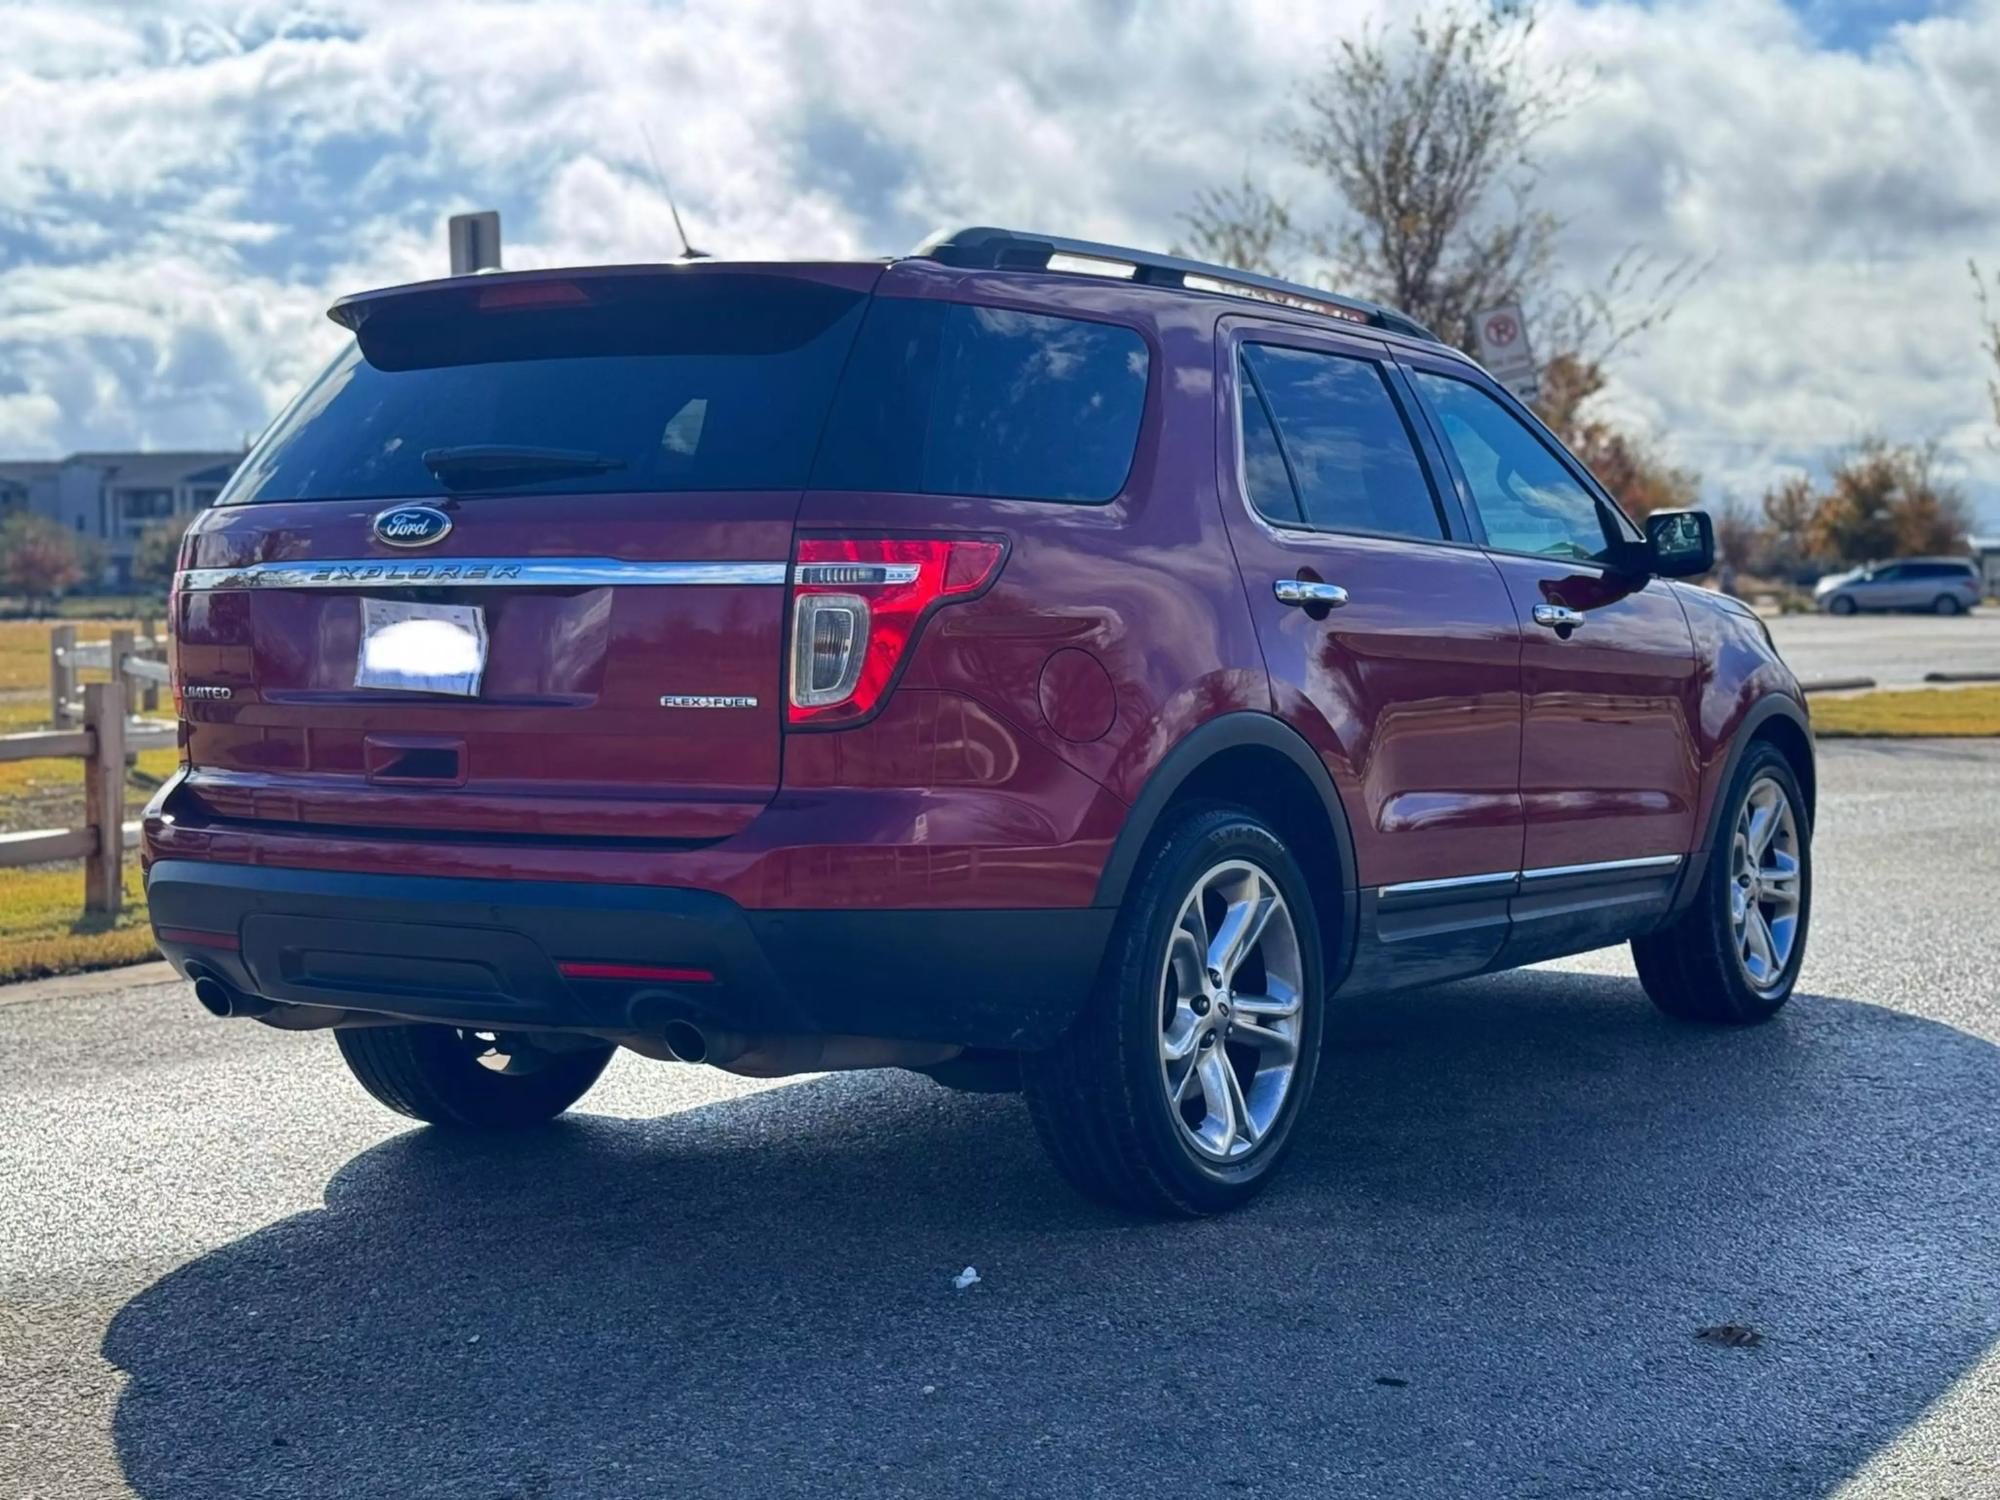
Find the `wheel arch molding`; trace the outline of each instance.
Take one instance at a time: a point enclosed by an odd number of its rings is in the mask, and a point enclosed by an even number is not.
[[[1325,976],[1329,993],[1342,981],[1354,950],[1358,901],[1353,839],[1345,809],[1329,772],[1307,741],[1294,729],[1273,715],[1244,709],[1210,719],[1186,735],[1163,756],[1130,809],[1099,880],[1094,905],[1115,907],[1121,904],[1133,875],[1170,808],[1195,799],[1236,804],[1271,820],[1305,870],[1322,902],[1319,916],[1326,953]],[[1300,816],[1316,812],[1318,826],[1303,830],[1295,826]],[[1268,773],[1247,783],[1245,773]]]
[[[1681,880],[1670,907],[1670,916],[1685,910],[1701,884],[1711,854],[1721,840],[1723,823],[1729,815],[1728,793],[1752,744],[1772,743],[1792,765],[1804,798],[1808,840],[1815,824],[1817,780],[1814,743],[1808,714],[1802,703],[1788,693],[1773,690],[1758,698],[1743,714],[1731,736],[1728,750],[1715,783],[1715,790],[1700,829],[1701,837],[1683,865]]]

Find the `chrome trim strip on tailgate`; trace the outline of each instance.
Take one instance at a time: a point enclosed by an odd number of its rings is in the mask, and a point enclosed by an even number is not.
[[[561,588],[612,586],[727,585],[780,585],[787,581],[788,568],[785,562],[631,562],[605,558],[454,558],[425,562],[394,560],[332,560],[294,563],[260,563],[237,568],[191,569],[178,573],[176,583],[184,591],[456,587]]]

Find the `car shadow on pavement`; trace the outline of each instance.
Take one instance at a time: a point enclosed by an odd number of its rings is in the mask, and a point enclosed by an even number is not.
[[[1657,1017],[1630,980],[1535,970],[1342,1009],[1312,1118],[1281,1181],[1246,1213],[1204,1223],[1141,1223],[1083,1204],[1045,1167],[1017,1099],[954,1094],[906,1074],[827,1077],[648,1121],[587,1116],[502,1141],[414,1129],[352,1159],[329,1183],[324,1205],[196,1259],[125,1305],[106,1334],[105,1355],[128,1374],[114,1430],[126,1478],[145,1497],[894,1494],[1818,1495],[1886,1446],[2000,1340],[2000,1047],[1940,1024],[1854,1001],[1803,995],[1778,1023],[1743,1033],[1684,1027]],[[1694,1337],[1724,1323],[1757,1330],[1762,1343],[1731,1348]]]

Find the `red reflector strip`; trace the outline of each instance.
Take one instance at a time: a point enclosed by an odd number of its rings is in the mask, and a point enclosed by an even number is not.
[[[240,947],[239,936],[234,933],[171,927],[154,927],[156,939],[161,942],[187,946],[195,946],[226,951],[237,951]]]
[[[716,976],[709,970],[691,967],[657,966],[587,962],[559,962],[558,968],[563,977],[575,979],[645,981],[687,983],[713,983]]]

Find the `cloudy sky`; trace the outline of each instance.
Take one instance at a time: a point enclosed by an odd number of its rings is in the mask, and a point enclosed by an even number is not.
[[[845,256],[898,252],[942,222],[995,222],[1164,248],[1195,190],[1252,172],[1281,185],[1310,220],[1337,210],[1271,143],[1304,77],[1340,36],[1395,8],[1393,0],[545,0],[541,3],[363,0],[115,5],[0,2],[0,457],[52,456],[81,447],[228,446],[253,433],[342,338],[321,312],[335,294],[441,272],[444,215],[470,206],[502,209],[510,266],[659,259],[676,247],[647,140],[701,247],[726,255]],[[1667,324],[1621,358],[1610,405],[1702,477],[1709,497],[1755,492],[1786,468],[1816,468],[1865,432],[1937,441],[1993,530],[2000,530],[2000,436],[1987,401],[1968,256],[2000,269],[2000,0],[1655,0],[1560,0],[1538,42],[1540,57],[1588,69],[1588,92],[1543,142],[1542,196],[1566,221],[1562,247],[1570,283],[1591,286],[1627,248],[1713,263]]]

